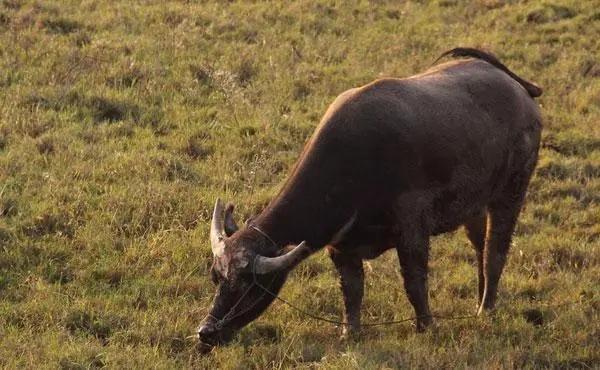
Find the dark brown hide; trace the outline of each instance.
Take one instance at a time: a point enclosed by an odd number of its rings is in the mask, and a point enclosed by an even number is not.
[[[375,258],[388,249],[396,247],[408,296],[419,318],[417,328],[422,329],[431,322],[427,298],[427,261],[430,236],[451,231],[464,224],[478,254],[480,283],[479,292],[483,308],[494,308],[497,285],[529,180],[536,163],[540,139],[541,121],[537,105],[530,95],[538,96],[542,90],[516,76],[491,55],[472,49],[455,49],[454,55],[475,57],[438,65],[422,74],[402,79],[386,78],[344,92],[331,105],[308,143],[281,191],[254,221],[280,247],[305,241],[315,250],[327,246],[340,276],[350,331],[359,329],[363,281],[362,260]],[[258,254],[277,255],[277,250],[270,250],[263,236],[247,228],[235,233],[228,242],[228,248],[250,250]],[[352,217],[356,217],[349,231],[332,243],[334,236]]]

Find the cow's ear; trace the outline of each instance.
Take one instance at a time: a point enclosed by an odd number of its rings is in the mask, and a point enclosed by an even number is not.
[[[224,227],[226,235],[229,237],[235,233],[238,229],[238,227],[234,219],[233,215],[234,207],[235,207],[233,203],[228,203],[225,210],[225,216]]]

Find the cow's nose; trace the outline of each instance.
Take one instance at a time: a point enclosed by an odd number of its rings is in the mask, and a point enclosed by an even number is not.
[[[207,339],[210,337],[214,334],[216,330],[214,326],[206,324],[204,324],[198,329],[198,333],[200,340]]]

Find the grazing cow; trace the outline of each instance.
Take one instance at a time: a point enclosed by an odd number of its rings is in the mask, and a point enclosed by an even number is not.
[[[476,49],[456,48],[441,56],[467,57],[437,66],[421,74],[402,79],[386,78],[344,92],[331,104],[303,151],[281,191],[247,227],[239,230],[232,216],[233,206],[226,207],[217,199],[211,226],[211,242],[215,261],[210,273],[218,289],[212,307],[198,331],[201,342],[212,345],[228,341],[234,332],[259,316],[275,298],[260,286],[277,294],[289,271],[313,252],[326,247],[339,274],[345,307],[345,335],[360,330],[360,308],[363,295],[363,260],[375,258],[390,248],[396,248],[407,295],[417,315],[417,330],[421,331],[432,322],[428,301],[427,275],[430,236],[452,231],[463,225],[477,253],[480,312],[494,308],[499,279],[505,263],[512,235],[538,155],[541,126],[540,112],[533,98],[541,95],[541,89],[517,76],[492,55]]]

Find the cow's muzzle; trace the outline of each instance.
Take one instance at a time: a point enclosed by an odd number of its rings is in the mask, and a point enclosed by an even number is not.
[[[213,346],[218,345],[225,344],[231,340],[233,336],[233,330],[226,328],[220,326],[218,322],[216,322],[209,317],[202,323],[197,332],[199,340],[203,343],[209,345]]]

